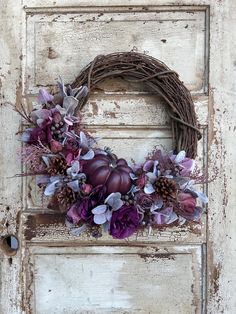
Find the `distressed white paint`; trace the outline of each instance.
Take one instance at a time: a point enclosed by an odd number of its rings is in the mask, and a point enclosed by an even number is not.
[[[198,251],[200,247],[190,247],[186,248],[170,247],[168,253],[160,248],[110,248],[104,247],[47,249],[43,248],[38,249],[33,247],[31,252],[34,256],[34,261],[32,266],[34,270],[34,284],[33,293],[37,296],[35,306],[35,312],[40,314],[49,313],[100,313],[156,313],[157,309],[159,314],[172,313],[192,313],[199,312],[201,304],[201,290],[199,278],[201,271],[201,256]],[[180,264],[180,271],[176,273],[176,266]],[[176,281],[178,281],[179,289],[176,290]],[[59,297],[62,302],[57,302]],[[50,269],[48,265],[54,265]]]
[[[205,47],[204,43],[206,35],[205,28],[205,11],[167,12],[157,12],[150,8],[150,12],[132,12],[126,7],[120,13],[118,9],[110,9],[111,13],[96,12],[86,13],[78,9],[75,14],[53,14],[48,15],[37,13],[28,13],[27,24],[27,63],[26,74],[30,76],[27,81],[28,91],[35,91],[35,85],[50,85],[62,72],[66,82],[72,81],[78,72],[78,69],[83,67],[98,54],[109,53],[115,51],[129,51],[133,49],[151,54],[165,62],[172,68],[177,71],[190,89],[196,92],[204,91]],[[186,64],[185,58],[179,58],[175,52],[177,48],[180,55],[191,56]]]
[[[0,229],[1,235],[18,230],[22,250],[10,261],[2,252],[0,260],[1,283],[0,288],[0,314],[33,313],[27,304],[38,307],[36,313],[45,313],[45,307],[50,304],[52,311],[61,302],[65,313],[77,313],[77,305],[65,304],[65,300],[58,297],[62,293],[70,300],[69,290],[63,287],[63,277],[67,271],[65,259],[71,266],[73,260],[81,260],[75,268],[79,271],[83,262],[87,268],[87,273],[95,268],[93,259],[106,263],[108,269],[119,270],[120,261],[131,261],[134,266],[130,271],[132,275],[139,268],[159,274],[158,264],[162,272],[175,272],[176,284],[170,280],[164,281],[167,276],[153,278],[152,285],[158,296],[167,295],[166,290],[173,291],[183,299],[183,304],[178,303],[174,309],[162,300],[161,307],[166,313],[176,311],[182,313],[200,312],[204,305],[204,261],[205,253],[203,244],[206,243],[208,268],[207,305],[208,313],[235,313],[236,309],[234,298],[236,271],[234,264],[236,248],[235,213],[236,200],[235,189],[235,106],[235,41],[233,37],[235,25],[236,7],[235,1],[195,0],[168,1],[160,0],[115,0],[111,2],[106,0],[68,0],[32,0],[1,2],[1,65],[1,100],[20,101],[21,79],[23,79],[23,95],[38,91],[36,84],[52,84],[59,73],[69,81],[73,79],[80,69],[85,64],[97,53],[118,49],[127,50],[136,45],[139,51],[149,50],[150,54],[158,57],[177,70],[195,95],[194,102],[200,123],[206,132],[208,127],[208,143],[205,135],[200,152],[208,150],[210,174],[214,174],[215,168],[219,170],[217,178],[207,186],[210,196],[207,237],[205,226],[171,231],[157,232],[149,237],[145,234],[131,238],[129,242],[122,241],[119,245],[126,246],[132,257],[118,248],[119,256],[108,246],[119,243],[106,237],[97,241],[85,236],[78,239],[68,236],[62,222],[55,223],[55,218],[47,221],[40,218],[41,209],[34,210],[28,202],[27,214],[20,219],[16,217],[21,207],[20,180],[9,181],[7,177],[21,171],[19,162],[12,162],[9,168],[9,160],[14,160],[19,144],[13,139],[19,125],[19,118],[8,108],[1,105],[1,168],[1,196]],[[114,81],[111,85],[100,85],[107,91],[106,95],[98,93],[92,101],[99,104],[98,115],[94,115],[94,104],[88,105],[85,119],[87,123],[109,133],[103,125],[117,131],[117,135],[124,136],[125,129],[130,142],[134,143],[135,131],[138,138],[143,130],[148,139],[150,135],[167,143],[169,121],[162,104],[152,107],[152,96],[146,95],[143,89],[129,84],[126,95],[120,96],[128,86]],[[160,242],[164,241],[164,246],[170,253],[173,248],[170,242],[174,241],[180,244],[184,251],[183,255],[177,252],[180,246],[174,251],[175,260],[166,262],[160,257],[152,263],[140,261],[133,248],[154,245],[161,246]],[[128,313],[140,304],[140,291],[135,290],[135,285],[131,285],[129,291],[122,290],[128,300],[124,307],[132,306]],[[55,274],[53,261],[60,269],[60,277],[55,279],[53,291],[56,302],[44,291]],[[22,240],[28,224],[27,217],[35,217],[34,234],[28,236],[29,243]],[[142,304],[144,313],[159,313],[159,308],[151,299],[152,309],[148,301]],[[197,258],[191,259],[188,253],[189,243],[196,243]],[[125,105],[138,103],[137,115],[132,114],[132,120]],[[207,94],[208,68],[204,73],[204,67],[208,61],[208,48],[210,44],[209,98]],[[109,47],[95,26],[100,25],[109,42]],[[113,285],[125,283],[128,287],[128,278],[118,280],[116,274]],[[100,291],[89,285],[88,289],[92,296]],[[67,288],[74,279],[71,275],[64,281]],[[109,105],[115,116],[104,114]],[[210,37],[208,41],[208,15],[210,11]],[[145,117],[141,120],[142,104],[146,109]],[[91,253],[86,246],[94,247],[93,258],[89,258]],[[122,313],[117,303],[113,313]],[[138,272],[134,280],[142,279],[142,273]],[[109,262],[110,256],[114,256],[114,267]],[[200,153],[199,162],[207,163]],[[26,222],[24,228],[19,228],[19,222]],[[85,308],[89,308],[89,302],[83,299]],[[105,12],[103,17],[97,17],[101,10]],[[24,200],[30,190],[24,189]],[[186,18],[190,27],[184,29]],[[181,293],[179,282],[183,283],[183,293]],[[82,46],[86,33],[89,38]],[[71,247],[81,245],[80,251]],[[96,21],[86,21],[93,16]],[[43,282],[39,280],[46,271]],[[66,56],[65,45],[70,51]],[[155,290],[159,284],[163,290]],[[108,247],[97,247],[105,243]],[[130,132],[128,127],[136,126]],[[69,247],[63,251],[60,246]],[[67,55],[71,60],[66,64]],[[160,39],[168,39],[165,44]],[[133,294],[130,303],[130,290]],[[86,264],[84,254],[88,255]],[[114,19],[108,24],[109,17]],[[115,98],[120,108],[116,107]],[[36,36],[34,41],[34,26]],[[51,245],[56,247],[47,249]],[[150,149],[153,144],[150,140]]]

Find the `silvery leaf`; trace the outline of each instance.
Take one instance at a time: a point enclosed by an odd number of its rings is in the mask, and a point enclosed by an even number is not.
[[[122,200],[121,199],[121,193],[117,192],[113,193],[112,193],[106,198],[105,203],[106,203],[111,206],[114,210],[117,210],[124,204]]]
[[[194,193],[195,192],[201,201],[205,204],[209,203],[208,202],[208,198],[203,192],[197,191],[195,189]]]
[[[168,224],[170,224],[177,220],[178,218],[177,214],[174,212],[173,211],[169,218],[166,222]]]
[[[37,120],[37,124],[40,128],[43,124],[44,122],[44,119],[40,118],[38,119]]]
[[[28,142],[30,138],[30,129],[26,129],[22,134],[21,137],[21,141],[26,142]]]
[[[137,177],[134,173],[130,173],[130,177],[132,180],[136,180],[137,178]]]
[[[60,93],[62,97],[66,97],[67,95],[65,86],[62,78],[61,77],[60,75],[57,82],[58,88],[59,86]]]
[[[107,233],[109,229],[110,224],[109,224],[108,220],[107,222],[103,224],[103,228],[104,232],[106,232]]]
[[[37,175],[36,178],[36,184],[38,185],[42,184],[45,184],[49,182],[50,178],[48,175]]]
[[[78,100],[82,98],[87,96],[88,92],[88,87],[86,86],[81,86],[75,96]]]
[[[117,210],[123,206],[124,202],[120,199],[116,199],[115,201],[114,199],[113,208],[115,210]]]
[[[74,236],[80,236],[81,234],[82,233],[88,229],[88,225],[86,224],[82,225],[82,226],[77,228],[73,228],[69,230],[69,233]]]
[[[88,140],[84,132],[81,131],[80,134],[80,143],[81,147],[86,148],[88,148]]]
[[[85,173],[79,173],[78,175],[77,173],[77,177],[80,181],[82,179],[86,179],[86,177]]]
[[[153,194],[151,193],[155,192],[155,190],[152,185],[152,184],[148,182],[145,186],[144,188],[144,192],[147,194]]]
[[[44,195],[46,196],[50,196],[54,194],[55,192],[57,187],[56,186],[58,182],[59,184],[60,180],[55,180],[55,181],[48,184],[44,191]]]
[[[101,214],[98,215],[96,213],[93,218],[94,222],[99,225],[101,225],[105,223],[106,221],[106,217],[105,213]]]
[[[159,162],[156,160],[154,160],[153,169],[153,174],[156,176],[158,176],[158,172],[159,172],[157,168],[157,166]]]
[[[186,221],[186,219],[181,216],[179,216],[179,222],[180,226],[184,224]]]
[[[78,173],[80,169],[80,165],[79,161],[75,160],[72,165],[71,170],[73,174],[77,174]]]
[[[79,189],[79,184],[78,180],[74,180],[72,181],[67,183],[67,186],[71,188],[74,192],[79,192],[80,188]]]
[[[173,179],[173,175],[171,175],[168,174],[164,176],[169,179]]]
[[[151,184],[152,183],[153,184],[156,180],[157,178],[155,174],[151,172],[149,172],[146,174]]]
[[[91,160],[95,155],[94,151],[92,150],[94,149],[90,149],[85,155],[81,156],[81,159],[86,160]]]
[[[106,216],[107,221],[110,221],[112,216],[112,211],[108,210],[107,210],[105,214]]]
[[[140,188],[134,185],[132,185],[130,190],[128,191],[128,195],[130,193],[133,197],[135,193],[141,190],[140,189]]]
[[[92,209],[92,213],[95,215],[99,215],[105,213],[107,209],[107,205],[100,205]]]
[[[49,167],[49,158],[46,156],[42,156],[42,158],[47,167]]]
[[[158,200],[158,201],[153,204],[152,205],[150,209],[151,212],[156,211],[154,210],[158,209],[162,208],[163,204],[163,200],[161,199]]]
[[[59,111],[61,115],[65,115],[66,113],[66,109],[60,106],[61,105],[56,105],[56,107],[55,108]]]
[[[53,182],[58,181],[59,182],[61,177],[59,176],[51,176],[50,178],[50,182]]]
[[[66,114],[69,115],[73,115],[75,110],[78,105],[78,100],[72,96],[66,96],[63,101],[63,106],[66,110]]]
[[[193,186],[194,184],[194,180],[188,180],[187,182],[182,184],[180,187],[182,190],[189,189],[190,190],[194,190]]]
[[[183,161],[186,156],[186,152],[183,150],[179,152],[176,156],[174,160],[176,163],[179,163]]]
[[[64,118],[64,122],[65,121],[67,125],[72,126],[73,125],[73,121],[72,120],[69,116],[65,116]]]

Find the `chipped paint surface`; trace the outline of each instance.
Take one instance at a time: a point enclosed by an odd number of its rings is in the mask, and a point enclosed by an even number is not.
[[[8,314],[43,313],[176,313],[220,313],[235,314],[236,306],[233,296],[236,279],[236,267],[233,262],[236,258],[236,216],[235,171],[236,149],[236,106],[235,102],[236,60],[236,45],[233,39],[236,15],[236,2],[228,0],[127,0],[99,0],[71,0],[28,0],[18,1],[8,0],[1,3],[0,22],[1,34],[0,93],[1,97],[0,186],[1,190],[0,211],[0,235],[17,234],[20,241],[20,249],[16,255],[9,257],[0,249],[0,313]],[[52,84],[60,73],[68,80],[73,79],[81,67],[97,54],[120,49],[145,51],[164,60],[179,72],[191,91],[204,139],[199,143],[198,164],[209,168],[209,175],[216,179],[206,186],[210,200],[207,216],[203,220],[202,226],[192,225],[172,230],[155,231],[150,234],[141,233],[127,241],[118,242],[107,237],[96,240],[85,235],[76,239],[69,235],[64,225],[64,215],[43,209],[33,180],[8,179],[22,170],[16,156],[20,144],[14,138],[20,127],[19,119],[9,106],[3,105],[6,100],[20,105],[23,94],[27,107],[40,85]],[[140,159],[157,142],[167,149],[171,148],[170,122],[163,102],[140,86],[119,80],[101,84],[84,111],[86,125],[94,134],[96,130],[104,137],[104,144],[118,146],[121,154],[125,142],[130,149],[123,151],[124,156],[139,155]],[[60,47],[60,43],[69,48],[69,53]],[[68,274],[68,268],[75,271]],[[79,309],[77,299],[81,305]]]

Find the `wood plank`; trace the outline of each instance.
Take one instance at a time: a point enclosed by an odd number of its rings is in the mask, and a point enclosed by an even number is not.
[[[158,313],[163,314],[176,312],[181,313],[200,313],[202,304],[201,283],[203,279],[201,275],[202,263],[200,246],[164,247],[127,247],[91,246],[93,247],[55,248],[30,247],[32,265],[27,270],[33,269],[33,274],[31,289],[32,293],[31,302],[34,297],[35,303],[32,307],[37,314],[52,313],[137,313]],[[176,289],[176,281],[178,281],[178,289]],[[161,305],[161,300],[165,300]]]
[[[206,52],[207,48],[205,44],[207,31],[205,27],[205,11],[188,10],[184,11],[172,10],[165,11],[149,10],[145,12],[134,11],[130,12],[129,7],[121,14],[111,7],[110,12],[100,12],[86,13],[78,11],[74,13],[63,12],[59,14],[38,12],[28,12],[27,19],[27,48],[26,73],[27,79],[25,88],[28,93],[36,92],[37,86],[53,84],[58,76],[62,73],[66,82],[72,82],[80,70],[97,55],[117,51],[129,51],[134,49],[140,52],[145,52],[164,61],[172,68],[181,74],[181,78],[192,91],[203,94],[207,89],[206,82]],[[182,58],[176,57],[179,55],[186,56]]]

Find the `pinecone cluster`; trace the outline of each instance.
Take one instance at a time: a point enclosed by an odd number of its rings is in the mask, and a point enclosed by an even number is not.
[[[63,206],[67,207],[67,208],[71,205],[76,201],[78,195],[69,187],[68,186],[64,186],[57,195],[58,202]]]
[[[49,159],[49,166],[47,168],[47,172],[52,176],[56,176],[54,175],[60,174],[65,175],[68,167],[66,160],[60,156],[54,156]]]
[[[126,195],[122,195],[121,198],[122,202],[123,201],[126,206],[131,205],[135,204],[134,203],[134,200],[132,196],[133,195],[124,194]]]
[[[52,135],[54,139],[59,141],[63,139],[63,133],[64,133],[66,129],[65,126],[65,121],[64,123],[61,119],[61,121],[52,121],[51,130]]]
[[[168,178],[164,177],[159,177],[156,182],[155,185],[156,193],[160,195],[165,203],[169,203],[174,201],[176,199],[177,193],[177,184],[172,180]]]

